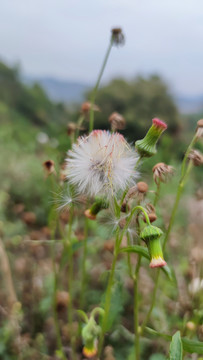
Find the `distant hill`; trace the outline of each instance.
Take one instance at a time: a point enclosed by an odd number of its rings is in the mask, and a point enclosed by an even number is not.
[[[84,100],[84,95],[89,89],[90,91],[91,86],[87,84],[71,81],[61,80],[56,78],[48,77],[36,77],[36,78],[28,76],[24,76],[23,80],[27,85],[31,85],[36,82],[41,86],[48,95],[49,96],[51,100],[59,102],[70,103],[76,103],[80,102]]]
[[[63,102],[67,104],[74,103],[81,103],[84,99],[84,94],[91,89],[90,85],[78,82],[63,80],[57,78],[49,77],[36,77],[36,78],[28,76],[24,76],[23,81],[28,85],[32,85],[36,82],[40,84],[40,85],[48,95],[51,100],[58,102]],[[191,96],[186,96],[179,94],[173,97],[180,113],[185,114],[198,113],[203,110],[203,95]]]

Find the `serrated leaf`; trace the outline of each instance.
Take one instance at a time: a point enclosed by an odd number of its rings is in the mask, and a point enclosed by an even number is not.
[[[170,360],[182,360],[183,355],[183,351],[182,342],[181,340],[180,331],[178,331],[173,335],[172,340],[170,346]]]

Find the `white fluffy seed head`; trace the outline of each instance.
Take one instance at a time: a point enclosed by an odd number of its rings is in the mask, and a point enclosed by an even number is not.
[[[128,186],[134,185],[137,174],[134,169],[138,159],[138,156],[134,149],[132,149],[121,134],[117,133],[112,134],[108,131],[94,130],[87,136],[79,138],[77,143],[73,145],[73,149],[68,152],[67,166],[68,174],[68,178],[71,183],[77,186],[79,192],[87,194],[91,196],[99,195],[112,195],[119,190],[124,190]]]

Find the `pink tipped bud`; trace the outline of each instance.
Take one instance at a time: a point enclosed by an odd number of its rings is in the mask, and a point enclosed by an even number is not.
[[[166,265],[167,265],[167,264],[163,258],[159,256],[160,257],[154,257],[154,258],[152,257],[150,264],[150,268],[162,267]]]
[[[136,141],[135,146],[141,157],[150,157],[156,154],[157,150],[156,149],[156,144],[162,133],[167,129],[167,125],[164,122],[157,118],[153,118],[155,119],[152,119],[152,125],[148,131],[145,137],[141,140]]]
[[[167,124],[161,120],[157,118],[153,118],[152,121],[154,125],[158,128],[163,129],[161,130],[166,130],[167,128]]]

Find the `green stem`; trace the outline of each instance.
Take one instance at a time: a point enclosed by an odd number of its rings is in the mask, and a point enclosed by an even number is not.
[[[49,216],[51,220],[50,221],[51,239],[54,239],[51,243],[51,254],[53,273],[54,277],[53,292],[53,300],[52,298],[54,317],[54,321],[56,333],[57,346],[60,351],[62,355],[62,359],[65,360],[66,358],[64,353],[63,348],[60,331],[60,329],[57,311],[57,294],[58,276],[56,267],[55,256],[56,251],[55,247],[55,235],[58,222],[59,219],[58,216],[56,204],[53,204],[55,205],[51,208]],[[55,195],[55,183],[53,175],[52,174],[50,178],[52,191]]]
[[[191,150],[197,139],[195,135],[190,143],[186,152],[182,163],[181,172],[181,176],[178,187],[175,202],[172,211],[170,219],[168,228],[164,239],[163,246],[163,252],[164,250],[167,242],[173,225],[174,223],[175,217],[179,203],[182,193],[185,182],[188,176],[192,166],[192,162],[190,161],[188,166],[185,170],[188,155]],[[157,291],[158,287],[158,283],[159,279],[160,269],[158,269],[155,280],[155,283],[152,298],[152,302],[150,308],[142,325],[142,330],[144,329],[148,322],[150,318],[153,308],[155,304]]]
[[[153,291],[151,298],[151,304],[146,317],[141,327],[141,333],[142,333],[149,320],[153,309],[155,304],[156,299],[156,295],[158,287],[158,283],[159,277],[160,269],[158,269],[156,274],[155,283]]]
[[[112,289],[114,278],[115,268],[119,250],[119,234],[117,231],[116,242],[115,247],[113,260],[110,275],[108,281],[107,289],[106,292],[104,308],[104,317],[103,317],[101,333],[99,345],[98,355],[99,359],[102,351],[102,350],[107,324],[110,309],[111,301],[111,297]]]
[[[159,181],[157,185],[157,189],[155,195],[154,202],[154,206],[155,208],[157,204],[159,199],[160,193],[161,182]]]
[[[111,39],[110,43],[107,50],[103,63],[100,71],[99,74],[97,81],[92,93],[91,100],[90,118],[89,123],[89,132],[91,132],[93,130],[94,126],[94,111],[93,106],[95,102],[96,97],[98,88],[104,71],[108,58],[110,54],[111,49],[113,44],[113,40]]]
[[[72,229],[73,217],[74,208],[75,207],[71,206],[70,211],[69,223],[68,230],[68,234],[67,238],[68,242],[67,247],[68,245],[68,261],[69,265],[68,272],[68,290],[69,294],[68,313],[68,320],[71,331],[71,343],[73,359],[76,359],[75,348],[75,335],[73,332],[73,253],[71,237],[72,233]]]
[[[84,296],[86,285],[86,267],[87,249],[87,245],[88,227],[88,220],[89,219],[85,218],[85,226],[84,237],[85,235],[83,249],[82,268],[82,277],[81,286],[80,303],[80,309],[83,309],[84,301]]]
[[[127,253],[127,259],[128,265],[129,275],[133,280],[134,278],[132,268],[131,260],[131,256],[130,253]],[[130,240],[130,236],[128,232],[127,233],[127,243],[129,247],[131,245]]]
[[[139,299],[138,288],[139,272],[141,264],[141,257],[142,256],[138,255],[138,260],[135,272],[134,283],[134,324],[135,338],[134,342],[135,350],[135,359],[138,360],[140,359],[140,345],[139,326]]]
[[[74,138],[74,141],[76,141],[79,135],[80,127],[82,126],[84,119],[84,115],[81,115],[79,118],[77,123],[77,127]]]

